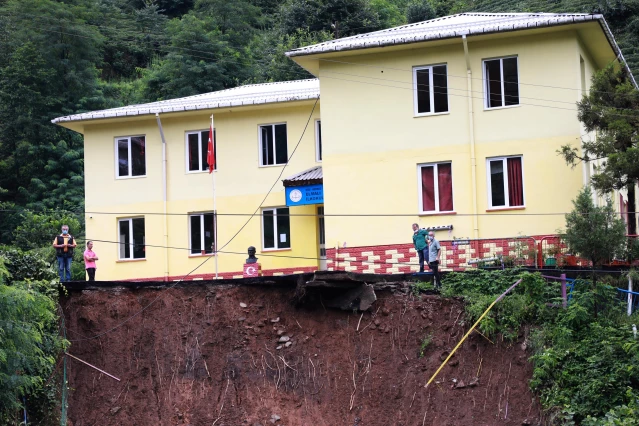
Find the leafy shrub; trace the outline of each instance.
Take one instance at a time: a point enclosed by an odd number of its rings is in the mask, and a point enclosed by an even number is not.
[[[539,274],[532,274],[519,269],[513,269],[492,271],[476,270],[460,273],[448,273],[443,280],[444,295],[449,296],[462,296],[467,303],[466,314],[468,321],[474,323],[498,297],[518,280],[522,278],[522,282],[487,314],[479,325],[480,331],[487,336],[499,334],[510,340],[516,339],[523,324],[532,323],[546,312],[545,301],[552,297],[552,291]]]
[[[559,310],[555,321],[546,323],[537,331],[534,340],[535,354],[532,358],[534,369],[531,388],[540,394],[542,403],[547,408],[561,409],[567,418],[579,424],[629,424],[613,422],[614,417],[633,409],[638,394],[639,382],[639,342],[634,339],[629,321],[623,316],[621,304],[615,302],[616,290],[610,286],[598,285],[594,291],[575,292],[572,301],[566,310]],[[593,315],[594,306],[599,306],[598,315]],[[609,422],[602,417],[610,414]]]
[[[26,211],[21,215],[22,219],[21,223],[14,231],[14,245],[25,250],[51,246],[55,236],[60,234],[61,225],[68,225],[70,234],[76,237],[82,233],[82,224],[74,214],[66,212],[35,213],[30,211]]]
[[[46,248],[34,250],[24,251],[14,247],[6,246],[0,247],[0,258],[4,259],[6,267],[11,277],[7,283],[15,281],[36,280],[51,281],[56,279],[57,275],[57,264],[54,263],[55,255],[53,248]]]
[[[50,386],[44,382],[53,372],[57,354],[67,343],[58,336],[57,319],[54,300],[39,291],[49,287],[47,282],[39,281],[14,281],[10,286],[5,284],[5,280],[9,278],[9,273],[4,265],[4,260],[0,259],[0,424],[15,424],[15,413],[22,408],[22,397],[27,396],[38,412],[52,412],[55,404]]]

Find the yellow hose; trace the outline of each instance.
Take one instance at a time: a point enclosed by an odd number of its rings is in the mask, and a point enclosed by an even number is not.
[[[425,385],[425,389],[429,386],[441,370],[447,363],[461,345],[493,307],[496,303],[500,301],[504,296],[517,286],[522,280],[520,279],[507,290],[503,293],[494,301],[491,304],[468,331],[447,357]]]

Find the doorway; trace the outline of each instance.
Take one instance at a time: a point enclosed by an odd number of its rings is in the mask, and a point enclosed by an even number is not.
[[[319,271],[326,271],[327,269],[326,244],[325,246],[325,229],[324,206],[317,207],[318,230],[319,252]]]

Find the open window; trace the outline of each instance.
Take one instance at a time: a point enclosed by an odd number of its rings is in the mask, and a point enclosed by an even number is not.
[[[207,159],[208,148],[209,130],[187,132],[186,137],[186,165],[188,173],[207,172],[209,167]],[[214,147],[214,152],[216,153],[215,170],[217,170],[217,163],[220,161],[217,155],[216,140],[216,129],[213,130],[214,137],[213,141]]]
[[[119,236],[118,240],[119,246],[119,259],[124,260],[145,259],[145,220],[142,216],[137,218],[118,219],[118,232]]]
[[[435,65],[433,66],[413,67],[413,74],[414,96],[414,114],[417,116],[428,115],[449,112],[447,82],[447,65]]]
[[[260,165],[263,166],[286,164],[288,160],[287,141],[287,133],[286,124],[259,125],[260,143]]]
[[[518,61],[518,57],[503,58],[484,60],[485,98],[485,108],[496,108],[519,105]]]
[[[321,121],[317,119],[316,124],[316,161],[321,163],[322,159],[322,142],[321,125]]]
[[[215,213],[200,213],[189,215],[189,231],[190,253],[192,255],[204,255],[215,253],[216,232]]]
[[[116,162],[117,178],[141,177],[146,175],[146,161],[145,136],[126,137],[116,138]]]

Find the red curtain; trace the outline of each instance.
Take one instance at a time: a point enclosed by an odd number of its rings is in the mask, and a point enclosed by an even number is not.
[[[523,206],[524,204],[522,173],[522,161],[521,157],[507,158],[507,168],[509,188],[508,187],[509,197],[509,204],[511,207],[518,206]]]
[[[435,211],[434,185],[434,166],[421,167],[422,193],[422,211]]]
[[[438,179],[439,201],[439,211],[445,212],[448,211],[453,211],[452,175],[452,168],[451,163],[444,163],[442,164],[438,164]]]

